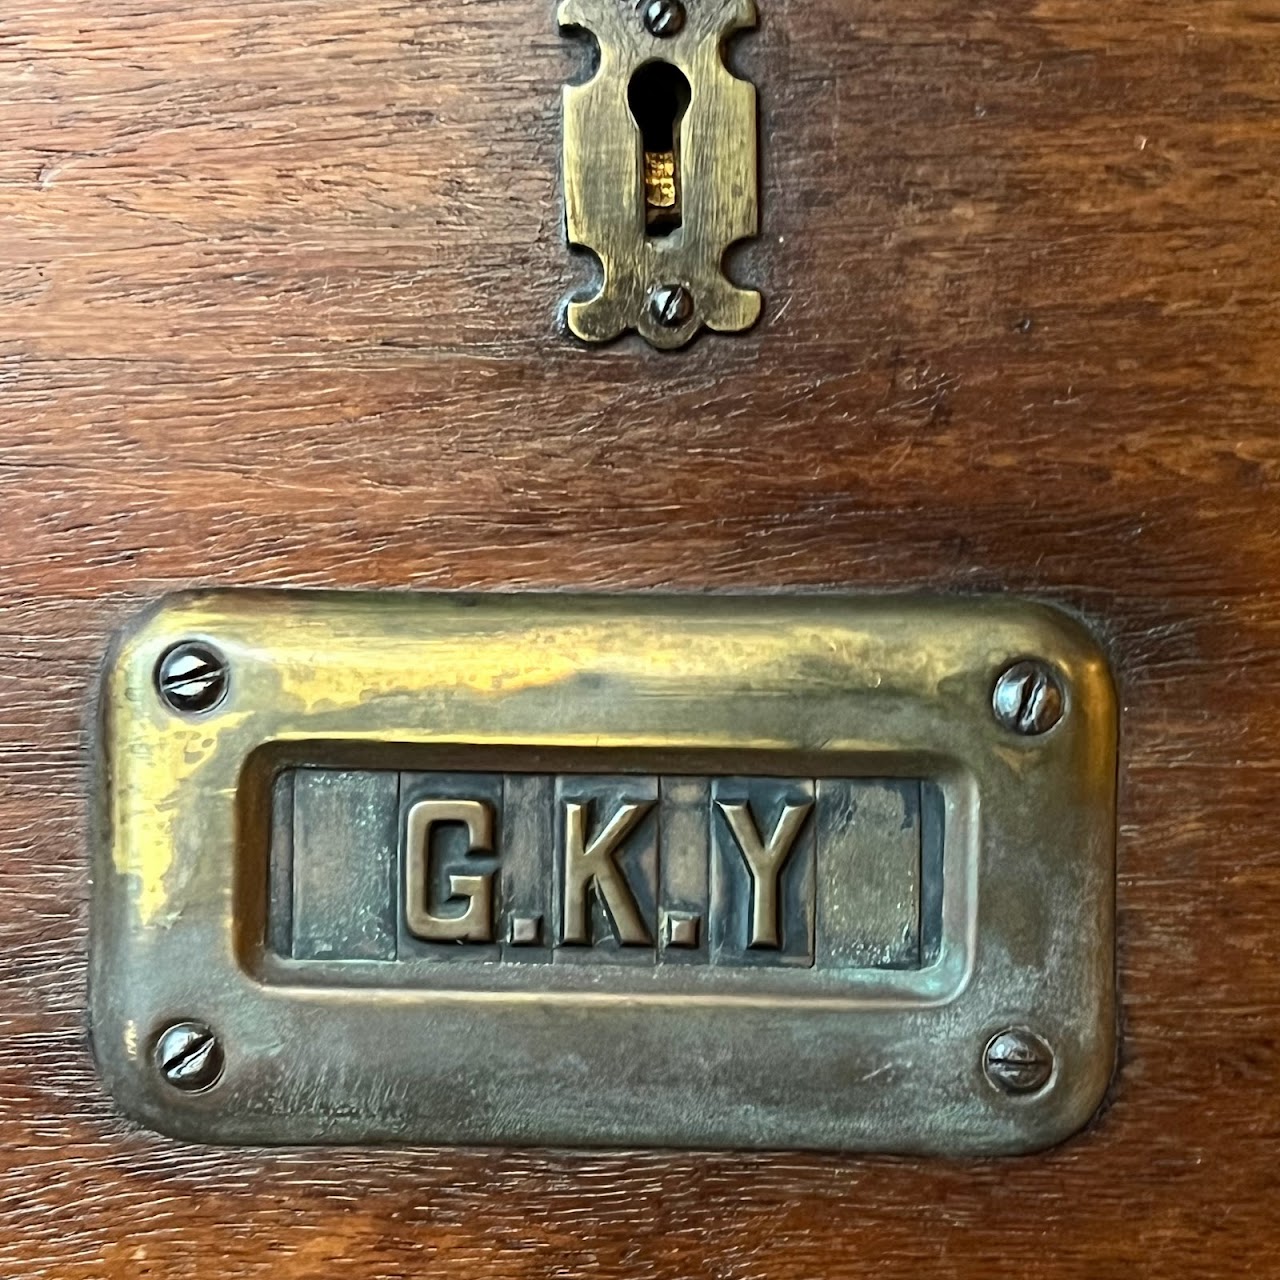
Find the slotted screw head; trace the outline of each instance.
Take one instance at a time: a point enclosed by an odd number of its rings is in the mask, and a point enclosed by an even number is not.
[[[988,1081],[1001,1092],[1020,1095],[1038,1092],[1046,1086],[1053,1072],[1054,1056],[1051,1048],[1041,1037],[1025,1029],[1015,1028],[1000,1032],[989,1041],[984,1051],[983,1068]]]
[[[686,324],[692,317],[694,309],[694,299],[688,288],[680,284],[665,284],[657,287],[653,292],[650,299],[650,311],[654,320],[664,328],[677,329]]]
[[[225,658],[209,645],[193,641],[187,641],[171,647],[160,660],[156,673],[156,685],[162,700],[173,710],[189,715],[210,711],[222,701],[229,684],[229,669]]]
[[[687,15],[681,0],[648,0],[643,9],[643,22],[650,34],[658,38],[668,38],[677,34],[684,28]]]
[[[156,1043],[154,1057],[157,1068],[168,1083],[180,1091],[194,1093],[211,1088],[221,1076],[225,1063],[224,1051],[217,1037],[207,1025],[192,1020],[172,1025],[162,1032]]]
[[[1057,673],[1045,663],[1037,660],[1025,660],[1012,665],[997,679],[992,698],[993,711],[998,722],[1009,731],[1025,736],[1037,736],[1047,732],[1059,723],[1065,711],[1066,702],[1063,684]]]

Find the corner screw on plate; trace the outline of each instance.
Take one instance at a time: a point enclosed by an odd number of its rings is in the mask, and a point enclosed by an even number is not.
[[[225,1063],[225,1057],[221,1044],[210,1028],[202,1023],[190,1021],[174,1024],[163,1031],[156,1043],[154,1058],[157,1067],[168,1084],[181,1091],[191,1093],[203,1091],[213,1086],[221,1076]]]
[[[1059,723],[1065,711],[1065,693],[1059,676],[1050,666],[1040,660],[1023,660],[1008,668],[997,680],[992,697],[993,711],[998,722],[1007,730],[1025,736],[1036,736],[1046,733]]]
[[[986,1077],[993,1087],[1006,1094],[1017,1095],[1039,1092],[1048,1082],[1053,1072],[1054,1056],[1050,1046],[1040,1037],[1024,1029],[1014,1028],[999,1033],[988,1042],[984,1052],[983,1067]]]
[[[199,642],[187,641],[170,648],[162,657],[156,670],[156,685],[161,698],[168,707],[180,713],[195,714],[210,711],[219,704],[225,695],[229,684],[229,669],[225,658],[210,646]]]
[[[649,0],[643,6],[643,22],[650,34],[658,38],[668,38],[676,35],[684,28],[686,21],[686,12],[681,0]]]
[[[651,295],[649,304],[650,312],[655,322],[664,328],[677,329],[686,324],[692,317],[694,309],[694,299],[688,288],[680,284],[665,284],[657,287]]]

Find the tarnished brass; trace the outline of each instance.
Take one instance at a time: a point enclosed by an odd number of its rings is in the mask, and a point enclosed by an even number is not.
[[[643,21],[643,6],[611,0],[561,0],[558,19],[563,27],[587,29],[599,43],[599,67],[590,82],[564,88],[564,170],[568,242],[596,254],[603,274],[596,295],[568,303],[567,320],[572,333],[589,342],[602,342],[635,328],[655,347],[682,347],[704,326],[724,333],[754,325],[761,311],[760,293],[733,285],[723,273],[723,256],[734,243],[758,233],[756,94],[753,85],[732,75],[723,63],[722,44],[732,31],[756,25],[755,0],[702,0],[687,6],[687,21],[674,35],[654,36]],[[693,304],[665,322],[650,304],[657,290],[674,286],[685,289]]]
[[[762,840],[749,804],[727,804],[720,802],[718,806],[727,820],[750,871],[751,879],[751,921],[748,946],[755,948],[776,948],[779,944],[778,882],[783,867],[793,852],[796,840],[813,807],[811,802],[785,807],[767,844]]]
[[[217,1142],[412,1141],[787,1147],[995,1154],[1041,1147],[1078,1128],[1103,1096],[1114,1056],[1113,933],[1115,706],[1105,660],[1081,627],[1046,608],[1013,602],[822,598],[608,598],[236,592],[179,596],[140,620],[118,643],[105,674],[99,742],[100,811],[93,880],[91,1018],[103,1078],[126,1113],[168,1133]],[[992,701],[1005,672],[1034,658],[1062,695],[1057,723],[1028,734]],[[166,657],[184,643],[218,655],[222,695],[190,706],[168,697]],[[992,1087],[992,1043],[1012,1027],[1044,1044],[1050,1068],[1021,1091]],[[162,1042],[177,1026],[196,1027],[221,1053],[216,1078],[188,1089],[166,1072]]]
[[[407,834],[405,911],[407,926],[414,935],[428,941],[445,942],[489,942],[493,940],[492,874],[474,875],[450,874],[448,881],[451,897],[464,899],[468,904],[464,912],[438,916],[429,909],[430,861],[431,837],[436,825],[455,822],[465,827],[468,837],[467,854],[493,851],[493,810],[483,802],[462,799],[457,800],[423,800],[413,806],[407,816]]]
[[[562,939],[568,944],[589,944],[591,940],[589,917],[588,890],[595,889],[611,918],[620,945],[648,945],[650,937],[631,892],[615,861],[617,849],[652,807],[652,802],[624,804],[590,840],[586,834],[588,809],[584,804],[572,803],[565,805],[564,816],[566,833],[563,871],[564,899]]]
[[[667,949],[698,953],[679,958],[724,969],[798,966],[815,970],[822,980],[861,968],[920,969],[936,959],[941,937],[940,898],[921,889],[937,886],[942,845],[938,786],[922,779],[723,777],[621,774],[339,769],[310,765],[282,770],[273,786],[267,938],[274,957],[305,961],[308,974],[327,962],[329,981],[343,986],[348,961],[372,957],[396,965],[382,974],[389,983],[428,981],[437,962],[495,964],[505,960],[491,945],[503,931],[512,946],[546,946],[558,964],[620,960],[665,964]]]

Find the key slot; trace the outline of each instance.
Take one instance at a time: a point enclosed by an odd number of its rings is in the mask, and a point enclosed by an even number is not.
[[[692,92],[688,79],[676,66],[664,61],[653,61],[638,68],[628,85],[628,105],[640,134],[643,155],[642,178],[646,237],[665,238],[683,226],[680,140],[681,124],[691,102]]]

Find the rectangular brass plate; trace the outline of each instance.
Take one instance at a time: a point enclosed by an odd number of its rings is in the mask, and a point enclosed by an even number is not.
[[[100,725],[100,814],[93,890],[91,1015],[98,1064],[121,1108],[145,1124],[188,1139],[249,1143],[391,1141],[826,1148],[992,1154],[1041,1148],[1076,1130],[1098,1107],[1114,1062],[1113,867],[1116,711],[1105,659],[1077,623],[1040,606],[1000,600],[382,595],[234,592],[178,596],[140,620],[118,643],[105,676]],[[1019,735],[992,714],[999,674],[1032,657],[1050,665],[1066,695],[1063,718],[1044,734]],[[226,660],[226,693],[207,711],[174,710],[156,686],[163,657],[189,640]],[[225,1065],[212,1087],[188,1092],[166,1078],[156,1049],[166,1029],[186,1021],[210,1027]],[[1005,1029],[1035,1033],[1048,1079],[1039,1088],[1011,1091],[989,1067],[988,1045]]]

